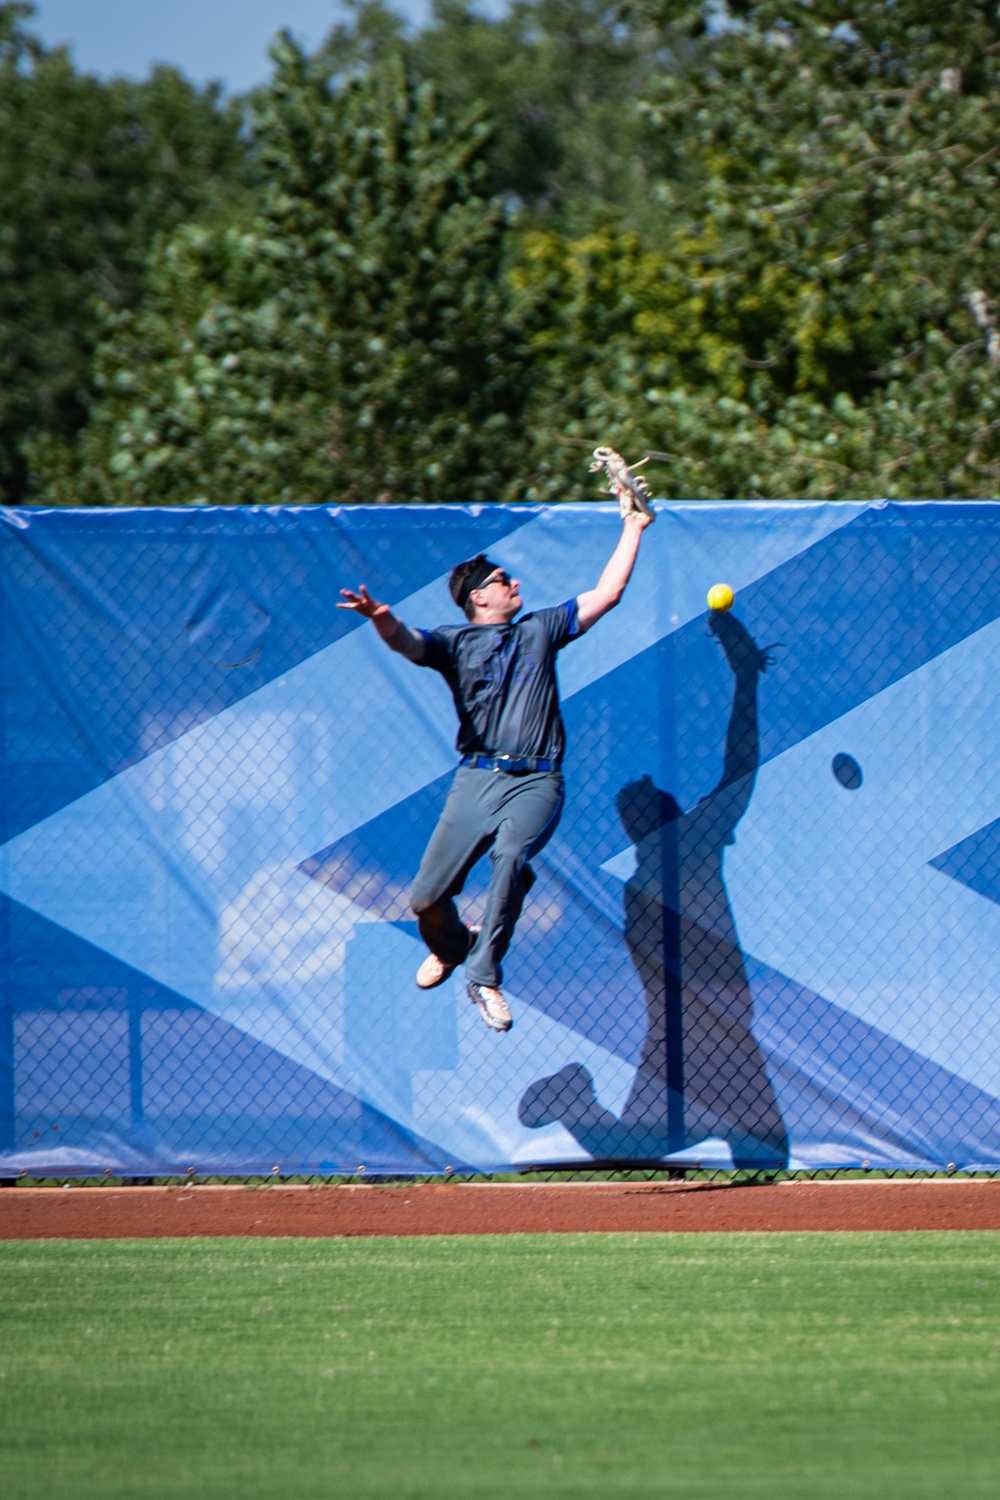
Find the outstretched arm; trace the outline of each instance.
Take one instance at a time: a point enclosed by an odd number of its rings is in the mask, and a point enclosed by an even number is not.
[[[393,650],[403,655],[413,662],[420,662],[424,659],[425,644],[422,636],[408,627],[392,613],[388,605],[378,602],[371,597],[365,585],[361,584],[357,593],[341,588],[342,601],[336,606],[340,609],[351,610],[372,621],[381,639]]]
[[[623,518],[622,533],[614,552],[605,567],[595,588],[579,595],[577,601],[579,629],[582,634],[619,603],[631,576],[638,552],[643,530],[651,523],[652,517],[632,511]]]

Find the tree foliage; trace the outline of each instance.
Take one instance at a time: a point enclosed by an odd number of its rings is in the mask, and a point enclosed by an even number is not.
[[[64,49],[46,50],[27,28],[31,6],[0,3],[0,492],[15,500],[24,494],[26,479],[22,449],[26,436],[43,432],[72,435],[86,418],[92,396],[91,357],[102,327],[101,307],[124,308],[137,303],[146,256],[154,239],[193,216],[209,212],[242,188],[244,148],[240,140],[240,111],[222,106],[216,90],[199,91],[169,68],[158,68],[144,84],[116,80],[106,84],[75,71]]]
[[[672,59],[662,27],[637,14],[631,25],[623,21],[621,6],[608,0],[514,0],[500,13],[484,13],[470,0],[435,0],[429,22],[412,36],[383,0],[352,0],[349,21],[334,28],[322,51],[339,78],[378,68],[399,56],[413,78],[432,83],[446,113],[455,120],[477,106],[485,111],[493,127],[485,153],[488,189],[532,213],[558,219],[561,227],[586,228],[598,206],[640,220],[650,218],[649,175],[665,165],[662,135],[650,127],[639,106],[644,89]]]
[[[617,234],[527,248],[544,266],[555,300],[539,338],[550,396],[550,427],[572,436],[619,432],[622,442],[676,452],[678,460],[656,472],[662,488],[686,495],[975,495],[1000,491],[1000,351],[993,324],[1000,314],[1000,226],[995,207],[1000,178],[1000,23],[993,5],[958,3],[945,12],[916,0],[854,6],[847,26],[839,3],[781,4],[738,6],[740,24],[703,39],[681,68],[663,76],[647,102],[648,115],[692,166],[682,190],[664,179],[660,193],[674,196],[674,229],[659,246]],[[538,484],[543,494],[568,468],[551,447]]]
[[[658,492],[695,498],[1000,495],[1000,18],[993,0],[892,0],[731,0],[728,9],[654,0],[516,0],[502,17],[484,18],[465,0],[438,0],[429,25],[412,35],[379,0],[364,0],[312,59],[284,42],[275,54],[275,78],[254,100],[252,193],[221,223],[193,207],[189,222],[153,241],[139,294],[106,294],[104,337],[86,376],[100,397],[78,442],[53,439],[54,421],[26,444],[39,493],[51,500],[108,503],[270,500],[576,498],[587,491],[584,449],[600,442],[670,455],[653,471]],[[40,319],[40,346],[58,319]]]
[[[144,307],[116,319],[98,355],[96,379],[103,397],[75,452],[50,444],[34,453],[50,498],[83,498],[94,503],[213,503],[338,500],[480,500],[497,498],[518,460],[512,443],[524,398],[523,360],[501,265],[504,227],[500,205],[481,195],[487,130],[475,114],[451,128],[437,111],[432,89],[409,81],[399,61],[332,89],[324,66],[310,62],[287,37],[276,51],[276,78],[257,100],[257,157],[267,187],[257,211],[224,228],[187,227],[158,250],[151,265]]]

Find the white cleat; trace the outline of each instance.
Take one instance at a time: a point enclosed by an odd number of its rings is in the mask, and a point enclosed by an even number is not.
[[[446,981],[460,965],[456,963],[448,963],[441,959],[435,953],[429,953],[419,967],[415,979],[417,987],[423,990],[433,989]],[[478,926],[468,928],[470,950],[480,930]]]
[[[435,954],[431,953],[423,961],[417,971],[415,978],[416,985],[421,989],[426,990],[432,989],[444,983],[452,974],[459,965],[446,963]]]
[[[496,1032],[505,1032],[510,1030],[513,1023],[511,1013],[505,997],[500,989],[469,981],[468,991],[471,1002],[477,1005],[487,1025]]]

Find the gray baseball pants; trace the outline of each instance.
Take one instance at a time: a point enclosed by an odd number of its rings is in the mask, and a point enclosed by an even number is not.
[[[536,879],[527,860],[545,846],[557,826],[563,808],[563,777],[559,771],[516,774],[459,766],[438,824],[425,851],[411,894],[411,906],[418,919],[420,933],[429,950],[447,964],[466,964],[467,979],[495,988],[502,982],[502,960],[507,950],[526,895]],[[489,851],[492,870],[482,928],[470,950],[468,929],[460,919],[454,899],[462,890],[471,868]]]

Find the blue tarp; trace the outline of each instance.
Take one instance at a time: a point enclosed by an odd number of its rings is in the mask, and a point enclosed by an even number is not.
[[[506,1037],[488,1031],[456,979],[421,994],[412,979],[422,954],[406,895],[455,766],[453,709],[445,683],[386,651],[370,626],[335,608],[340,587],[364,581],[415,626],[457,619],[445,582],[452,563],[483,548],[521,579],[528,606],[556,603],[593,585],[618,535],[615,506],[0,511],[3,800],[0,875],[0,1175],[209,1173],[493,1170],[538,1163],[666,1161],[749,1166],[1000,1167],[1000,775],[1000,506],[992,504],[756,504],[660,504],[624,604],[559,657],[569,745],[564,820],[541,857],[505,974],[516,1025]],[[719,580],[737,590],[733,614],[709,621],[704,595]],[[465,893],[470,921],[485,891],[480,870]]]

